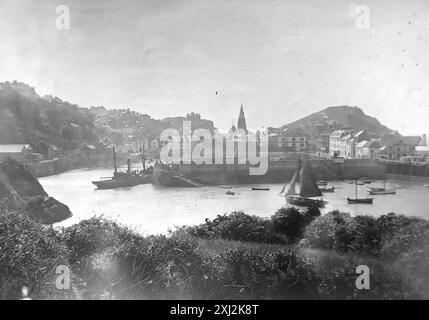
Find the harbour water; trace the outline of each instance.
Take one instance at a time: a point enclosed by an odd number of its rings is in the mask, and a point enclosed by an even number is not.
[[[147,184],[128,188],[109,190],[97,190],[91,181],[104,177],[111,176],[112,172],[110,169],[76,170],[52,176],[40,178],[40,182],[48,194],[69,206],[73,214],[71,218],[56,225],[61,226],[67,226],[96,215],[103,215],[133,228],[144,235],[152,234],[167,233],[169,229],[174,230],[175,226],[192,225],[203,223],[206,218],[212,219],[219,214],[228,213],[241,210],[248,214],[266,217],[271,216],[278,209],[286,205],[284,198],[278,195],[284,185],[280,184],[264,184],[263,187],[269,187],[270,191],[251,191],[252,185],[233,185],[231,189],[236,195],[226,195],[227,190],[216,186],[209,186],[197,188],[166,188]],[[346,198],[355,196],[355,185],[340,181],[329,182],[329,186],[335,186],[335,193],[327,193],[323,198],[329,202],[325,208],[320,211],[324,213],[336,209],[353,214],[370,214],[376,216],[393,212],[400,214],[419,216],[429,218],[429,189],[421,183],[396,180],[387,182],[387,187],[397,188],[397,195],[374,196],[374,205],[348,205]],[[367,197],[368,185],[358,186],[358,197]],[[374,187],[382,186],[382,181],[377,181],[369,185]]]

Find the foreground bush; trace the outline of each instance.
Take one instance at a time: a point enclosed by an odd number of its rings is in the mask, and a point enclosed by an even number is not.
[[[0,293],[2,298],[19,298],[21,286],[29,286],[32,299],[62,298],[66,297],[89,299],[253,299],[383,299],[428,298],[429,284],[426,270],[429,244],[424,241],[424,231],[405,246],[398,246],[394,240],[398,234],[406,235],[416,229],[426,230],[422,221],[391,217],[378,220],[382,226],[374,229],[374,219],[367,217],[356,219],[344,214],[336,212],[315,219],[306,229],[309,248],[280,244],[275,241],[288,241],[272,231],[280,226],[290,226],[281,219],[268,220],[237,213],[230,216],[220,216],[216,219],[196,228],[183,228],[166,236],[154,236],[144,237],[113,221],[100,217],[89,219],[59,231],[48,229],[32,221],[26,215],[3,212],[0,216]],[[61,263],[70,267],[72,278],[72,289],[63,294],[55,291],[55,267]],[[356,265],[368,265],[371,271],[371,290],[356,289]],[[388,261],[358,253],[368,251],[368,244],[372,248],[380,248],[379,253],[386,248],[401,252],[397,259]],[[379,230],[384,230],[380,241],[374,243],[370,241]],[[218,240],[237,237],[246,241]],[[315,246],[323,247],[330,250],[321,250]],[[422,241],[418,249],[413,246]],[[388,230],[395,230],[389,237]],[[196,237],[197,233],[205,238]],[[322,242],[316,242],[318,236]]]
[[[393,214],[383,215],[377,218],[370,216],[360,216],[352,217],[348,214],[334,211],[316,219],[307,226],[303,235],[306,245],[311,247],[328,250],[335,250],[341,252],[347,252],[376,257],[382,257],[386,259],[394,259],[403,254],[409,251],[423,246],[429,238],[429,222],[424,219]]]
[[[240,211],[241,212],[234,212],[228,215],[219,215],[214,219],[212,221],[207,219],[205,223],[197,226],[184,228],[185,231],[191,235],[198,237],[212,239],[221,239],[242,241],[251,242],[274,243],[287,243],[288,241],[286,237],[273,231],[273,226],[270,220],[255,216],[248,215]]]
[[[21,290],[24,286],[28,287],[31,296],[35,298],[59,298],[64,297],[62,293],[57,291],[55,285],[55,270],[58,265],[68,265],[68,251],[66,247],[59,243],[56,232],[32,221],[27,214],[18,214],[14,212],[2,211],[0,213],[0,299],[17,299],[21,297]]]
[[[93,218],[65,230],[66,242],[75,244],[69,249],[82,252],[72,266],[75,274],[85,281],[78,286],[84,298],[98,298],[106,294],[117,299],[129,298],[144,299],[150,298],[155,299],[175,298],[190,299],[297,299],[301,298],[324,299],[381,299],[404,298],[411,296],[412,291],[407,283],[402,280],[401,276],[381,261],[369,260],[353,256],[345,256],[334,253],[276,245],[222,241],[219,246],[216,239],[200,240],[186,233],[183,228],[167,237],[163,236],[143,237],[113,222],[100,218]],[[355,287],[356,266],[361,264],[369,265],[373,273],[371,279],[371,290],[361,291]],[[81,246],[90,246],[92,250],[82,250]]]
[[[320,211],[316,208],[309,208],[307,212],[302,213],[294,207],[287,208],[282,208],[278,210],[271,218],[273,228],[274,232],[285,235],[291,242],[295,242],[302,237],[302,234],[306,226],[318,216],[320,215]]]

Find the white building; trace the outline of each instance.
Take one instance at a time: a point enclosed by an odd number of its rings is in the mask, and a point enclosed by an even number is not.
[[[331,133],[329,141],[329,152],[332,157],[344,157],[347,152],[347,148],[346,143],[348,138],[352,135],[353,131],[351,130],[345,130],[341,129],[343,130],[335,130]]]
[[[7,158],[16,159],[14,160],[23,161],[28,160],[32,153],[33,152],[31,146],[28,144],[3,144],[1,145],[0,146],[0,161],[1,161]]]
[[[416,146],[416,148],[415,152],[417,156],[420,156],[425,157],[429,159],[429,146]]]

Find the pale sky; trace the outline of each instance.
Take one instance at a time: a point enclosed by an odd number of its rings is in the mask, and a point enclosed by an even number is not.
[[[219,129],[227,129],[238,119],[239,105],[243,101],[248,126],[253,129],[270,126],[280,126],[329,106],[340,105],[359,106],[368,114],[376,117],[384,124],[405,134],[429,133],[429,0],[374,0],[363,2],[343,0],[114,0],[69,1],[0,0],[0,81],[18,80],[34,86],[39,94],[51,94],[84,107],[103,105],[108,108],[130,108],[157,118],[182,115],[192,111],[201,113],[202,117],[213,120]],[[70,30],[56,30],[56,8],[59,4],[69,5],[71,22]],[[355,5],[367,5],[370,10],[370,29],[358,29],[355,24]]]

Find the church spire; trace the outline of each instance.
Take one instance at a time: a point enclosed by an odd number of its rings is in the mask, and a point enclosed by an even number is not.
[[[238,129],[242,129],[246,131],[247,133],[247,128],[246,121],[243,109],[243,105],[241,103],[241,106],[238,120],[237,127]]]

